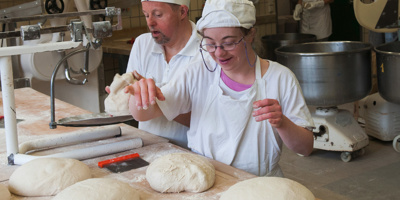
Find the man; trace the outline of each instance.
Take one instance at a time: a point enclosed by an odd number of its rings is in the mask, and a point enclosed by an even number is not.
[[[170,79],[196,59],[201,59],[199,51],[199,46],[201,38],[197,33],[195,24],[189,20],[189,10],[190,0],[142,0],[142,8],[150,32],[143,34],[136,38],[135,42],[131,51],[126,72],[132,72],[136,71],[144,77],[153,79],[159,87],[167,83]],[[173,143],[183,147],[187,148],[187,133],[190,120],[190,113],[176,117],[173,121],[168,121],[164,116],[145,122],[139,122],[139,129],[167,138]]]
[[[295,10],[292,17],[296,20],[301,20],[300,27],[300,32],[306,34],[311,34],[316,35],[318,41],[328,41],[329,37],[332,33],[332,23],[330,10],[330,6],[329,4],[334,2],[334,0],[298,0],[298,3],[296,5]]]

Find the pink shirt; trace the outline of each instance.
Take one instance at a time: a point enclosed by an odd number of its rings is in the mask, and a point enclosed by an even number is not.
[[[231,89],[238,92],[243,91],[251,87],[253,85],[251,84],[249,85],[238,83],[229,78],[224,72],[222,69],[221,72],[220,77],[225,84]]]

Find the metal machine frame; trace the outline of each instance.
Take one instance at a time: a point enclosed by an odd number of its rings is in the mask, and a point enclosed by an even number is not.
[[[42,141],[34,141],[22,144],[18,147],[18,141],[16,113],[14,90],[13,71],[12,67],[11,56],[16,55],[40,52],[64,50],[78,47],[82,41],[84,33],[87,35],[92,34],[95,39],[89,41],[92,47],[99,47],[101,44],[101,38],[112,36],[112,31],[122,29],[121,17],[119,8],[112,7],[101,10],[88,11],[24,17],[16,17],[0,19],[0,23],[8,23],[35,20],[43,20],[60,17],[76,17],[86,15],[105,15],[109,17],[118,16],[118,23],[114,25],[107,21],[93,23],[93,29],[86,28],[85,25],[78,21],[72,21],[70,25],[48,28],[44,28],[39,25],[22,26],[20,31],[12,31],[0,33],[0,39],[20,37],[24,40],[32,40],[40,38],[41,34],[71,31],[71,35],[72,41],[66,41],[42,44],[38,44],[34,46],[13,46],[0,48],[1,84],[2,88],[6,141],[8,162],[10,165],[17,164],[23,164],[38,157],[25,154],[27,151],[31,151],[35,149],[52,148],[68,145],[76,143],[97,140],[106,138],[115,137],[115,133],[119,131],[119,135],[121,135],[121,131],[119,127],[113,127],[102,129],[102,134],[84,133],[79,132],[50,138]],[[73,158],[81,160],[124,151],[142,146],[143,144],[140,138],[137,138],[129,140],[108,144],[50,155],[46,155],[46,157],[64,157]],[[52,117],[54,117],[54,109],[52,107]],[[54,95],[51,100],[54,101]],[[36,3],[41,1],[35,1]]]

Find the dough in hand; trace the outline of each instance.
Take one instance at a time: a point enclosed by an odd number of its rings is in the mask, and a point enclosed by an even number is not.
[[[114,77],[113,81],[110,86],[110,92],[106,99],[105,100],[104,104],[105,108],[105,112],[114,116],[126,115],[130,114],[128,105],[129,101],[129,98],[130,94],[123,91],[125,87],[133,83],[137,80],[133,77],[132,73],[126,73],[122,75],[116,74]]]
[[[37,158],[22,165],[15,170],[10,177],[9,182],[9,189],[11,193],[22,196],[49,196],[54,195],[71,185],[75,184],[75,183],[92,177],[89,167],[82,162],[74,159],[64,158]]]
[[[0,200],[9,200],[11,199],[11,195],[8,189],[5,185],[1,184],[0,185]]]
[[[311,191],[301,184],[295,181],[286,178],[274,177],[258,177],[239,182],[232,186],[225,192],[221,196],[220,200],[240,200],[244,199],[249,200],[261,200],[259,199],[268,200],[315,200],[315,198]]]
[[[184,191],[193,192],[202,192],[213,186],[215,179],[215,168],[206,158],[192,153],[172,153],[159,158],[152,162],[147,169],[146,174],[146,178],[150,185],[153,189],[162,193],[169,192],[176,193]]]
[[[127,183],[115,179],[107,178],[91,178],[93,179],[88,179],[75,184],[67,188],[55,196],[52,200],[140,200],[139,193]]]

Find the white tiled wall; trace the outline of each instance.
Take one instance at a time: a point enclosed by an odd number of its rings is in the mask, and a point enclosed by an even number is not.
[[[122,8],[123,12],[123,28],[132,28],[146,26],[146,22],[141,9],[141,4],[132,6],[131,8]],[[275,0],[260,0],[256,5],[256,10],[257,16],[275,15]],[[195,22],[197,17],[200,17],[205,1],[206,0],[191,0],[190,9],[190,19]],[[276,24],[274,23],[272,24],[266,24],[258,26],[259,35],[276,34]],[[109,3],[112,4],[112,2],[117,0],[109,0]]]
[[[146,22],[144,17],[142,11],[140,3],[128,8],[122,8],[122,18],[123,28],[126,29],[146,26]],[[257,16],[274,15],[276,14],[275,7],[275,0],[259,0],[256,6],[256,10]],[[197,17],[200,17],[205,1],[206,0],[191,0],[190,10],[189,15],[190,13],[190,19],[195,22]],[[258,35],[260,36],[274,34],[276,33],[276,23],[271,23],[269,24],[263,24],[257,26]],[[0,8],[6,8],[14,6],[33,1],[34,0],[0,0]],[[117,1],[122,1],[120,0],[108,0],[108,4],[111,5]],[[35,23],[34,21],[30,23]],[[19,25],[19,23],[17,27],[21,25]],[[131,1],[127,0],[125,1]]]

